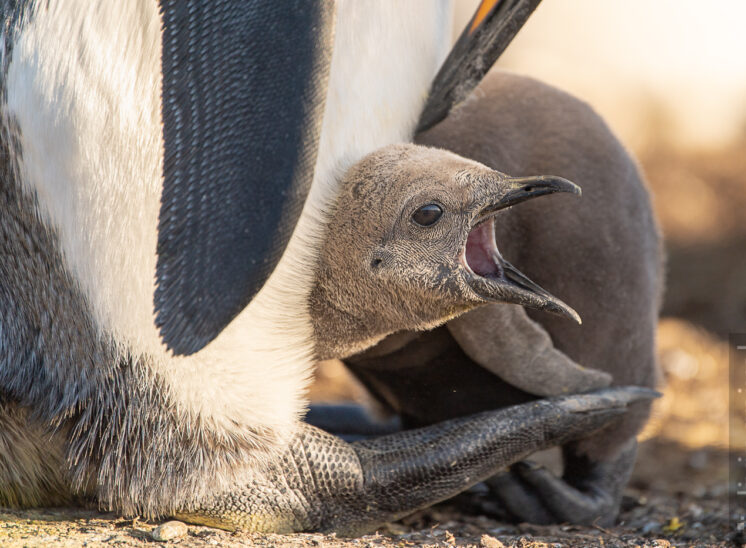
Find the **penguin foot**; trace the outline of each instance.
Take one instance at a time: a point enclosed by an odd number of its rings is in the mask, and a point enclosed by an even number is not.
[[[483,492],[462,500],[470,509],[506,521],[541,524],[568,523],[588,525],[612,526],[617,518],[623,490],[634,466],[637,445],[634,437],[623,448],[617,457],[608,461],[595,461],[587,457],[574,454],[571,447],[565,449],[565,474],[560,479],[543,467],[528,461],[519,462],[511,466],[509,471],[494,476],[485,482],[489,492]]]
[[[357,441],[377,436],[392,434],[402,430],[401,418],[394,416],[387,420],[379,420],[375,417],[362,405],[350,403],[348,404],[312,404],[304,418],[304,422],[336,436],[348,442]]]
[[[372,530],[384,523],[451,497],[538,450],[580,439],[608,425],[625,413],[629,404],[654,398],[655,391],[633,387],[607,389],[583,395],[552,398],[451,420],[414,430],[400,432],[376,438],[349,443],[307,424],[303,424],[280,458],[270,462],[262,472],[253,471],[237,478],[238,487],[214,496],[177,516],[181,520],[235,530],[285,532],[314,531],[335,532],[342,535],[358,535]]]

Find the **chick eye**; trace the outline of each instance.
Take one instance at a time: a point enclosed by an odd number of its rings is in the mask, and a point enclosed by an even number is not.
[[[439,220],[443,212],[442,208],[436,204],[427,204],[417,209],[412,215],[412,220],[420,226],[431,226]]]

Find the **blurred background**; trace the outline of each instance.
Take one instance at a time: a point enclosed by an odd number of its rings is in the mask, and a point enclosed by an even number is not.
[[[496,66],[541,79],[586,100],[600,113],[638,159],[647,178],[667,246],[667,288],[658,334],[663,397],[656,405],[652,420],[643,434],[640,458],[630,486],[640,501],[662,496],[657,504],[666,508],[663,517],[651,518],[663,530],[672,523],[689,523],[691,538],[698,538],[690,527],[715,507],[727,512],[729,421],[733,428],[733,449],[746,454],[746,413],[729,410],[730,389],[728,371],[728,334],[746,332],[746,30],[746,3],[729,0],[544,0]],[[349,380],[340,363],[323,363],[312,395],[317,399],[365,399],[362,390]],[[454,40],[467,24],[478,4],[478,0],[455,0]]]

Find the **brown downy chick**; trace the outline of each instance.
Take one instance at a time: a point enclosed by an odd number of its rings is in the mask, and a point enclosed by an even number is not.
[[[386,149],[369,157],[350,172],[333,216],[312,305],[317,324],[345,326],[318,335],[320,355],[348,356],[345,362],[381,400],[400,414],[407,426],[419,426],[456,416],[528,401],[538,396],[591,389],[611,382],[615,385],[653,386],[655,379],[654,335],[662,286],[661,242],[645,186],[634,162],[598,116],[587,105],[555,89],[526,78],[494,72],[483,83],[470,100],[417,140],[424,145],[440,147],[482,163],[476,164],[445,151],[404,146]],[[544,470],[521,464],[491,481],[493,498],[512,519],[539,522],[609,523],[614,521],[636,454],[635,436],[649,414],[649,403],[641,403],[613,427],[589,439],[564,446],[565,476],[557,479]],[[576,182],[583,190],[583,197],[559,196],[515,206],[511,196],[527,197],[549,192],[524,180],[511,190],[505,182],[516,181],[489,168],[519,176],[550,172]],[[583,326],[566,318],[578,319],[573,310],[529,280],[529,276],[571,303],[583,319]],[[372,335],[364,345],[347,346],[361,331]],[[333,290],[335,276],[350,280],[347,286]],[[353,357],[349,354],[382,338],[378,345]],[[573,190],[553,177],[551,190]],[[445,325],[423,333],[417,330],[436,326],[449,319]],[[328,321],[331,314],[348,321]]]
[[[500,211],[527,199],[555,192],[580,193],[578,187],[566,180],[549,176],[513,178],[441,150],[412,145],[392,145],[370,155],[347,173],[330,224],[331,228],[323,249],[311,309],[317,325],[317,353],[322,357],[347,357],[395,330],[432,328],[467,310],[489,303],[516,303],[557,313],[579,322],[578,314],[530,280],[502,257],[495,242],[495,217]],[[548,335],[518,307],[490,306],[453,320],[447,325],[473,360],[520,389],[544,396],[583,392],[610,385],[610,375],[581,367],[554,348]],[[498,325],[515,333],[496,339],[489,336]]]
[[[310,310],[315,327],[316,350],[320,358],[348,357],[368,348],[396,331],[431,329],[476,307],[489,303],[512,303],[547,311],[579,321],[576,311],[531,281],[502,257],[493,243],[494,218],[502,210],[532,198],[558,192],[580,193],[579,188],[565,179],[549,176],[514,178],[446,151],[409,144],[387,146],[367,156],[345,175],[339,196],[329,221],[330,230],[322,247],[317,275],[310,298]]]

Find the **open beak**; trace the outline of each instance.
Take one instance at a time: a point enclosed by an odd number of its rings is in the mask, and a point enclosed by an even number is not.
[[[467,282],[478,295],[488,301],[516,304],[557,314],[581,323],[581,319],[577,312],[534,282],[503,258],[498,249],[495,234],[494,218],[498,211],[532,198],[558,192],[563,192],[581,195],[580,188],[569,180],[551,176],[512,178],[501,181],[502,185],[508,184],[509,188],[499,200],[488,204],[479,212],[470,231],[460,259],[468,274]]]

